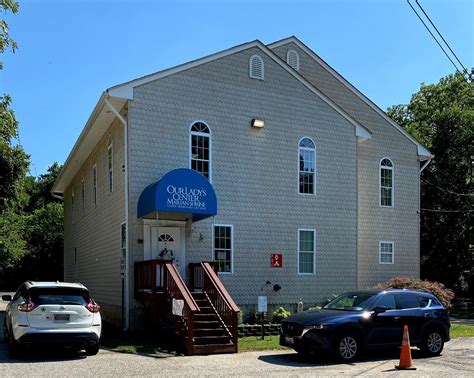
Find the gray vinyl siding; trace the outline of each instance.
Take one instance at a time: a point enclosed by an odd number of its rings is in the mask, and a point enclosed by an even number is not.
[[[112,124],[105,136],[98,142],[94,150],[68,187],[64,195],[65,229],[64,252],[64,269],[65,281],[76,281],[75,271],[77,268],[77,280],[87,287],[105,312],[105,319],[119,323],[121,300],[120,260],[121,252],[120,226],[124,219],[124,175],[122,169],[124,162],[124,147],[123,126],[116,120]],[[113,138],[113,192],[109,194],[107,171],[107,149],[109,136]],[[93,164],[97,164],[97,207],[93,202]],[[82,215],[81,184],[83,177],[85,182],[85,209]],[[74,224],[72,217],[71,194],[74,187],[75,194],[75,215]],[[77,248],[77,267],[74,266],[74,248]]]
[[[234,228],[234,274],[220,274],[224,284],[239,305],[255,303],[266,280],[282,286],[282,290],[274,292],[265,288],[271,304],[297,303],[300,297],[307,304],[319,303],[326,295],[356,288],[357,242],[357,166],[355,129],[351,124],[283,69],[257,49],[253,48],[135,88],[129,111],[131,261],[143,260],[143,245],[134,241],[143,239],[143,226],[136,213],[138,198],[144,188],[170,170],[181,167],[189,167],[189,128],[194,120],[203,120],[209,125],[212,135],[212,182],[218,198],[218,216],[196,223],[186,229],[186,263],[212,259],[212,224],[232,224]],[[298,142],[302,136],[312,137],[316,145],[316,196],[303,196],[298,194]],[[316,274],[307,276],[297,275],[297,228],[316,229]],[[259,53],[265,62],[265,81],[249,78],[248,64],[250,56]],[[270,268],[270,253],[283,253],[283,269]],[[251,118],[264,118],[265,128],[258,130],[250,127]]]
[[[381,116],[339,81],[316,61],[292,42],[274,49],[274,52],[286,61],[286,54],[289,49],[295,49],[300,57],[300,73],[347,112],[372,132],[372,138],[358,144],[357,162],[358,182],[358,284],[359,288],[365,288],[398,275],[419,277],[419,209],[419,165],[415,144],[403,135]],[[388,156],[394,162],[394,208],[379,207],[379,160]],[[394,265],[379,265],[379,244],[381,240],[394,241]]]

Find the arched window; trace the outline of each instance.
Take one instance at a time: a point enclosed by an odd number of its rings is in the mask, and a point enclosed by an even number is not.
[[[197,121],[192,124],[190,131],[190,168],[200,173],[210,180],[211,176],[211,154],[210,131],[209,127],[203,122]]]
[[[174,242],[174,238],[170,235],[165,233],[165,234],[160,235],[159,238],[159,242]]]
[[[249,61],[249,77],[257,79],[264,80],[264,63],[262,58],[258,55],[252,55]]]
[[[383,158],[380,162],[380,206],[387,207],[393,207],[393,171],[394,169],[392,161],[388,158]]]
[[[298,151],[298,163],[299,167],[298,171],[299,177],[299,194],[315,194],[315,169],[316,149],[313,140],[307,137],[303,137],[299,142]]]
[[[291,66],[294,70],[298,71],[299,69],[299,57],[298,53],[294,50],[289,50],[287,53],[287,64]]]

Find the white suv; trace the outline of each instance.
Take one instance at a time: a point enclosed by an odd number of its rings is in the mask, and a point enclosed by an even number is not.
[[[49,282],[38,282],[28,281],[21,285],[13,297],[9,295],[3,295],[2,300],[10,302],[7,306],[4,327],[5,340],[9,343],[10,351],[12,355],[18,354],[22,346],[39,343],[52,344],[63,344],[85,349],[88,355],[94,355],[98,353],[101,333],[101,323],[100,308],[90,296],[88,289],[80,283]]]

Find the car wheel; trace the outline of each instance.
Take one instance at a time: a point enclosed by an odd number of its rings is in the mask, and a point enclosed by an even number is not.
[[[437,330],[431,330],[426,333],[423,339],[422,344],[420,348],[426,356],[436,356],[440,355],[444,347],[444,341],[441,333]]]
[[[351,333],[344,333],[336,339],[335,347],[335,351],[338,359],[344,362],[351,362],[355,360],[359,357],[361,350],[361,343],[359,339],[355,334]]]
[[[6,320],[4,320],[3,327],[3,329],[4,341],[8,343],[9,339],[9,334],[6,322]]]
[[[9,350],[10,356],[15,358],[20,356],[22,349],[19,343],[15,340],[12,332],[10,331],[8,338]]]
[[[90,356],[98,354],[99,348],[98,342],[97,344],[89,345],[85,347],[86,354]]]

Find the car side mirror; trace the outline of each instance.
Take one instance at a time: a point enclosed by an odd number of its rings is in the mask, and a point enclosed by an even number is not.
[[[378,307],[373,308],[374,313],[377,314],[383,313],[386,312],[387,309],[386,308],[381,306],[376,306]]]
[[[2,300],[5,301],[10,302],[12,300],[12,296],[10,295],[2,295]]]

